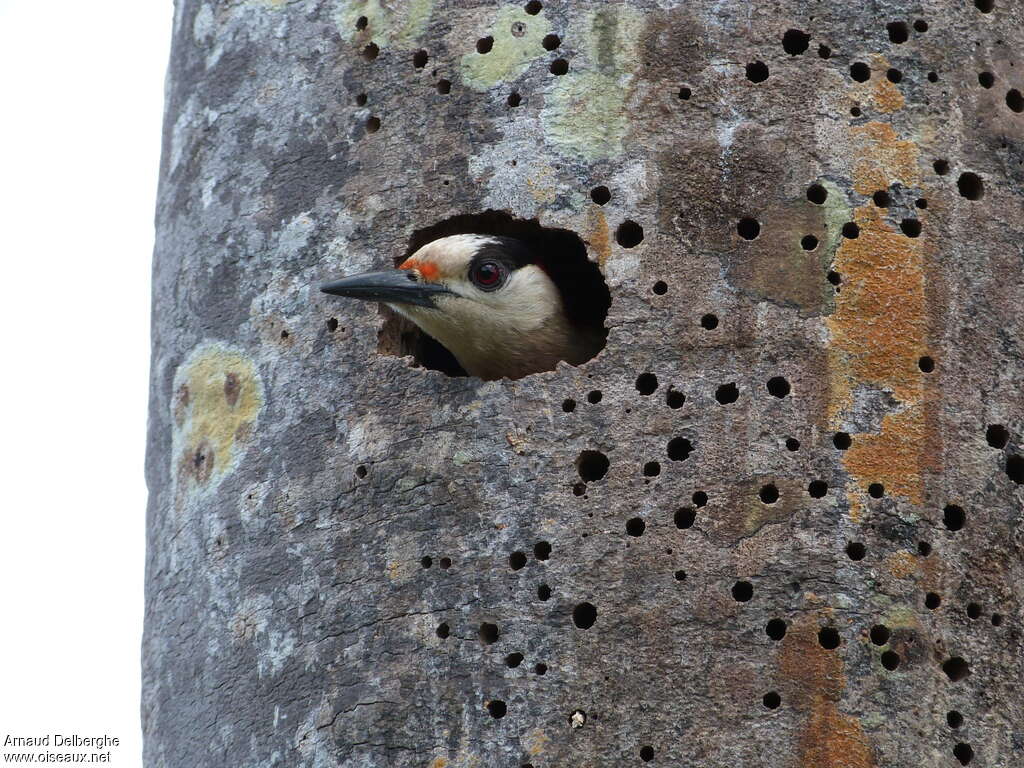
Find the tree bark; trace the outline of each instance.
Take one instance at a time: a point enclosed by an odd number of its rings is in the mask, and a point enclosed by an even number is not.
[[[428,0],[178,0],[169,75],[155,254],[143,715],[146,766],[608,766],[622,764],[844,768],[1024,764],[1022,613],[1022,339],[1024,10],[1011,0],[915,4],[724,0],[512,3]],[[318,294],[318,282],[394,263],[421,229],[489,209],[579,233],[611,289],[607,347],[591,362],[513,381],[483,382],[419,366],[398,340],[410,331],[374,306]]]

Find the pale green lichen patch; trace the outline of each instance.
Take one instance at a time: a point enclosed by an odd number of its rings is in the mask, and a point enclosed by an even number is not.
[[[546,53],[541,42],[550,29],[550,25],[544,14],[529,15],[519,6],[506,6],[499,11],[492,24],[481,34],[481,38],[491,37],[493,41],[487,53],[480,53],[475,49],[462,57],[461,68],[463,82],[469,87],[479,91],[484,91],[490,88],[521,76],[533,61]]]
[[[172,476],[179,489],[196,490],[210,490],[235,468],[245,445],[251,441],[263,400],[262,384],[253,362],[240,351],[221,343],[203,343],[192,352],[176,373],[172,406],[172,453],[174,464]]]
[[[589,14],[584,25],[582,56],[572,61],[570,72],[557,80],[551,91],[543,117],[548,142],[563,153],[577,155],[590,162],[620,155],[629,124],[626,108],[626,98],[639,60],[638,47],[644,19],[638,10],[616,4]]]
[[[435,0],[409,0],[405,2],[382,2],[378,0],[340,0],[335,16],[335,21],[342,37],[354,42],[360,40],[373,41],[379,48],[394,47],[402,48],[410,46],[422,35],[433,12]]]

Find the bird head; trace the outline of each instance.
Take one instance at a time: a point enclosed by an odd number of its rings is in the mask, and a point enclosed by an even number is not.
[[[584,358],[576,348],[581,344],[566,316],[560,292],[527,244],[514,238],[485,235],[462,234],[439,238],[421,247],[394,270],[357,274],[320,286],[328,294],[381,302],[398,312],[450,350],[468,373],[486,379],[515,378],[539,371],[553,369],[559,360],[577,363],[593,355],[593,351]]]

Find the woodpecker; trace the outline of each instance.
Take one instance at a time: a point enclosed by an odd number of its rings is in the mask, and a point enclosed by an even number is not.
[[[323,293],[381,302],[416,324],[421,330],[445,346],[469,375],[488,380],[507,378],[514,379],[537,372],[551,370],[562,360],[575,365],[590,359],[604,346],[604,330],[585,327],[569,320],[561,292],[531,248],[521,240],[501,236],[462,234],[438,238],[418,249],[395,270],[357,274],[320,286]]]

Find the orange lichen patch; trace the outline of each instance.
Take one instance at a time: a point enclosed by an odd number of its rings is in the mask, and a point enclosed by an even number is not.
[[[523,736],[522,741],[523,745],[530,756],[536,756],[545,751],[550,741],[550,737],[539,728],[529,732]]]
[[[599,267],[603,272],[607,262],[611,255],[611,250],[609,229],[604,212],[597,208],[589,208],[587,216],[587,232],[586,241],[597,254]]]
[[[888,123],[871,122],[850,128],[854,146],[858,148],[858,155],[853,168],[854,189],[861,194],[870,195],[879,189],[887,189],[893,182],[898,181],[907,187],[919,184],[918,149],[914,142],[898,139],[894,128]]]
[[[882,113],[891,113],[901,108],[905,105],[905,100],[902,94],[895,84],[890,81],[886,78],[877,78],[872,94],[872,99],[876,110]]]
[[[838,703],[846,683],[841,652],[824,649],[817,639],[818,626],[814,617],[802,617],[795,621],[785,636],[779,655],[779,669],[785,680],[786,697],[796,709],[807,713],[807,720],[800,734],[798,765],[807,768],[873,768],[875,762],[872,749],[858,719],[839,710]]]
[[[440,275],[440,271],[437,265],[432,262],[419,260],[410,258],[400,265],[399,269],[407,270],[410,269],[416,271],[424,280],[432,282],[437,281]]]
[[[930,466],[934,457],[927,455],[924,449],[927,443],[927,428],[921,405],[914,405],[899,413],[884,416],[879,434],[859,434],[854,437],[853,444],[844,457],[844,464],[847,470],[855,476],[869,481],[882,483],[889,493],[903,496],[914,503],[921,503],[923,499],[923,470]]]
[[[885,559],[885,566],[892,575],[897,578],[907,578],[912,575],[917,571],[917,559],[909,552],[902,551],[892,553]]]
[[[437,757],[429,763],[429,768],[445,768],[448,766],[448,762],[447,758],[443,757]]]

